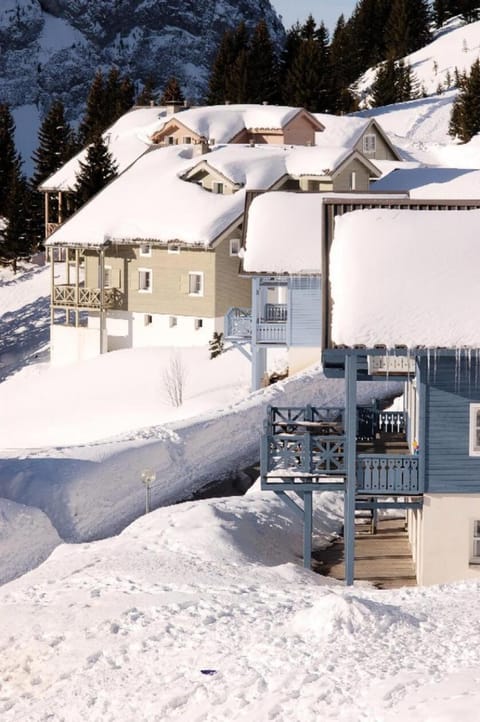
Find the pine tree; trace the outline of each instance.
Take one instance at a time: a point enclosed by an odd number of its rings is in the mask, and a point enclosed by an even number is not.
[[[8,105],[4,104],[0,104],[0,216],[7,216],[7,197],[9,193],[11,184],[16,176],[20,174],[21,164],[20,158],[15,148],[14,134],[15,132],[15,124]]]
[[[469,75],[462,81],[460,89],[456,99],[453,105],[449,129],[450,135],[457,136],[462,142],[468,142],[472,137],[480,132],[480,61],[478,58],[472,65]]]
[[[315,112],[330,110],[331,102],[331,88],[329,68],[328,39],[328,34],[322,22],[317,30],[314,19],[310,16],[302,27],[297,31],[298,35],[291,47],[289,66],[284,72],[283,91],[283,96],[285,104],[304,107],[309,110]]]
[[[234,31],[226,31],[223,36],[213,64],[210,76],[208,93],[206,101],[210,105],[222,104],[226,102],[243,102],[246,94],[247,53],[248,43],[247,33],[245,24],[241,22]]]
[[[474,22],[479,19],[480,15],[480,9],[479,0],[457,0],[458,9],[464,20],[468,23]]]
[[[429,24],[430,20],[430,9],[426,0],[393,0],[391,10],[385,32],[387,53],[395,58],[403,57],[427,44],[430,38]]]
[[[160,105],[165,105],[168,103],[177,102],[179,103],[184,102],[184,97],[180,86],[176,78],[177,77],[172,76],[167,82],[160,100]]]
[[[35,163],[35,168],[32,180],[34,188],[39,185],[74,155],[78,148],[72,128],[66,120],[63,103],[59,100],[55,100],[52,104],[39,129],[38,138],[39,144],[32,157]]]
[[[248,103],[273,103],[277,102],[279,94],[278,85],[278,64],[276,55],[265,20],[261,20],[256,27],[248,49],[247,65],[248,87]]]
[[[370,67],[384,60],[386,56],[385,29],[391,10],[391,0],[359,0],[351,17],[347,23],[346,28],[352,39],[352,54],[350,60],[354,79]]]
[[[101,135],[98,134],[87,150],[85,162],[80,162],[80,171],[77,176],[75,188],[76,206],[80,207],[98,192],[117,175],[117,167]]]
[[[351,66],[349,59],[352,55],[352,44],[350,34],[346,26],[343,13],[339,18],[333,35],[329,50],[332,104],[331,111],[340,114],[351,112],[355,109],[355,100],[353,94],[349,91],[349,86],[356,79],[352,74]]]
[[[146,79],[142,89],[138,95],[135,101],[136,105],[143,106],[149,106],[155,103],[155,81],[152,75],[149,75]]]
[[[16,258],[29,256],[33,248],[37,244],[31,234],[32,219],[31,214],[31,193],[25,178],[20,172],[16,172],[10,182],[6,203],[6,216],[8,220],[7,226],[4,232],[4,237],[1,252],[3,259],[12,261],[16,270]]]
[[[105,84],[103,74],[99,69],[95,75],[94,79],[91,85],[87,99],[86,111],[79,128],[79,135],[82,145],[86,145],[92,142],[96,136],[102,133],[105,129],[105,118],[107,114],[106,102]]]
[[[390,56],[379,68],[374,82],[371,89],[372,93],[372,107],[379,107],[392,104],[398,102],[398,90],[397,86],[398,80],[398,74],[397,65],[394,59]]]

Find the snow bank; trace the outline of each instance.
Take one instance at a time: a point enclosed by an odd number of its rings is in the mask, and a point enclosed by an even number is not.
[[[480,260],[480,247],[478,243],[479,210],[459,212],[449,211],[363,210],[346,214],[336,219],[335,234],[331,252],[332,338],[335,343],[348,345],[363,344],[370,348],[379,343],[391,347],[401,344],[411,347],[419,345],[430,347],[480,346],[480,310],[476,301]]]
[[[0,584],[5,583],[36,567],[45,560],[61,540],[47,516],[38,509],[15,503],[4,499],[0,499]]]

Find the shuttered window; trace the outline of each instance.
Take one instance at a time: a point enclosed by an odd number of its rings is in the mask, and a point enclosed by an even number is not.
[[[470,408],[469,451],[470,456],[480,456],[480,404],[470,404]]]
[[[138,290],[141,292],[152,292],[152,271],[149,269],[139,269],[138,274]]]
[[[363,153],[371,155],[376,152],[376,136],[373,134],[368,134],[364,136],[363,143]]]
[[[473,523],[472,547],[472,551],[471,562],[478,564],[480,564],[480,520],[475,520]]]
[[[189,295],[195,295],[199,296],[203,295],[203,273],[199,272],[189,272]]]

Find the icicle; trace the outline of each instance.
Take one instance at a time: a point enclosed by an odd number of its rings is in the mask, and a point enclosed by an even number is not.
[[[455,347],[455,390],[456,394],[458,392],[459,376],[460,355],[460,351],[459,347]]]
[[[469,394],[471,390],[471,367],[472,369],[471,363],[472,359],[471,358],[471,349],[472,348],[468,347],[467,352],[467,360],[468,380],[468,384]]]
[[[388,390],[389,378],[389,350],[390,349],[386,348],[386,354],[385,358],[386,366],[386,378],[387,388]]]
[[[431,350],[429,346],[427,349],[427,377],[429,383],[430,381],[430,362]]]

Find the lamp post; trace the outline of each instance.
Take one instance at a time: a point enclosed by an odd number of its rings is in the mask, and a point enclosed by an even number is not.
[[[145,513],[148,514],[150,510],[151,502],[151,487],[152,483],[156,480],[156,474],[153,470],[149,469],[144,469],[141,474],[141,478],[142,482],[145,486]]]

